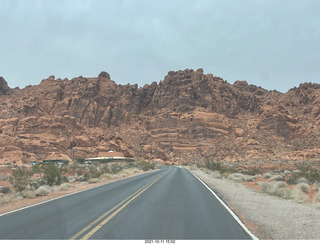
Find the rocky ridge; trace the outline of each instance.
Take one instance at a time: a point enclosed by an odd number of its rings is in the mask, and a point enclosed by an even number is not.
[[[182,71],[170,71],[164,80],[139,87],[135,85],[119,85],[112,81],[108,72],[102,72],[95,78],[76,77],[70,80],[56,79],[53,75],[44,80],[38,85],[11,89],[4,78],[0,77],[0,163],[13,162],[19,163],[58,158],[70,159],[72,148],[76,148],[76,157],[92,157],[103,151],[113,150],[123,152],[125,156],[174,161],[188,161],[196,157],[200,160],[211,158],[222,160],[272,159],[283,158],[287,159],[318,158],[320,154],[319,128],[320,112],[320,84],[305,83],[284,93],[269,91],[243,81],[238,81],[233,84],[229,84],[221,78],[208,74],[204,74],[202,69],[195,70],[187,69]]]

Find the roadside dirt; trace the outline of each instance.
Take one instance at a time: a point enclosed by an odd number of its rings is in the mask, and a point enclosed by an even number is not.
[[[66,190],[51,193],[45,196],[37,196],[39,197],[28,199],[30,198],[25,198],[14,200],[10,202],[0,205],[0,214],[2,214],[6,213],[36,204],[47,201],[53,199],[84,190],[96,187],[102,185],[117,181],[123,179],[128,178],[146,173],[146,172],[140,172],[138,173],[133,174],[126,176],[128,177],[120,177],[110,180],[106,180],[102,182],[96,183],[83,183],[75,182],[77,183],[72,183],[72,187]],[[147,171],[147,172],[151,172],[152,171]]]
[[[241,220],[247,227],[258,239],[267,240],[320,240],[320,208],[314,205],[306,203],[302,204],[291,200],[286,200],[278,197],[267,195],[257,190],[256,182],[241,183],[225,179],[217,179],[210,175],[196,168],[187,168],[193,173],[199,177],[203,181],[220,197]],[[314,194],[312,191],[310,194]]]

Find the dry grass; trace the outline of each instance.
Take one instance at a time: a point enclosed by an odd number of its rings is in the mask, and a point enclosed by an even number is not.
[[[307,202],[308,200],[308,195],[303,192],[300,188],[294,187],[296,188],[291,189],[290,195],[292,197],[290,198],[300,203]]]
[[[254,180],[255,178],[256,180],[256,176],[242,174],[240,173],[231,173],[233,174],[229,174],[228,179],[231,180],[239,182],[250,182]]]
[[[14,194],[10,194],[6,195],[2,194],[0,196],[0,205],[3,204],[10,202],[15,199],[15,198]]]
[[[272,177],[272,174],[270,173],[266,173],[264,174],[263,175],[263,179],[268,179]]]
[[[284,181],[285,179],[286,178],[282,175],[275,175],[269,178],[271,179],[268,180],[273,181]]]
[[[300,183],[295,186],[295,187],[299,189],[305,193],[308,194],[310,192],[309,185],[306,183]]]
[[[22,196],[25,198],[33,199],[34,198],[37,196],[36,193],[36,191],[32,190],[26,190],[22,192]]]
[[[306,191],[305,186],[297,186],[293,188],[287,188],[285,182],[268,182],[262,181],[258,183],[261,191],[267,194],[277,196],[286,199],[290,199],[294,200],[298,202],[305,202],[308,200],[308,196],[305,191]]]
[[[320,204],[320,192],[317,192],[317,194],[315,194],[312,202],[315,204]]]
[[[50,187],[46,185],[42,185],[44,186],[40,186],[36,191],[36,195],[39,196],[44,196],[49,194],[53,191],[49,189],[51,188]]]
[[[89,179],[88,183],[91,184],[98,183],[99,181],[99,179],[97,178],[91,178],[93,179]]]
[[[257,183],[259,186],[261,191],[268,194],[273,195],[280,196],[284,196],[288,193],[284,190],[286,186],[286,183],[284,182],[276,182],[278,181],[272,182],[261,181]]]
[[[211,176],[214,178],[218,179],[222,179],[222,177],[219,171],[215,171],[211,173]]]
[[[64,191],[70,188],[71,186],[72,188],[72,184],[68,183],[64,183],[62,184],[61,184],[59,188],[60,188],[61,191]]]
[[[228,179],[231,180],[239,182],[241,182],[245,181],[245,176],[243,174],[239,173],[231,173],[233,174],[229,174]]]

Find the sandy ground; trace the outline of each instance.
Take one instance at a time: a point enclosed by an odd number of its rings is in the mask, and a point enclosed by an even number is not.
[[[188,169],[205,182],[238,216],[247,227],[258,239],[277,240],[320,240],[320,208],[310,204],[303,204],[290,200],[280,199],[282,198],[267,195],[254,189],[246,187],[242,183],[238,183],[224,179],[217,179],[206,173],[198,169]]]

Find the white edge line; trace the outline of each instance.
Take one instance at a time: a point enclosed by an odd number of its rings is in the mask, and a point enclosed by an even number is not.
[[[190,171],[188,170],[191,174],[197,178],[208,190],[209,188],[209,190],[219,201],[228,211],[239,224],[250,236],[253,240],[259,240],[256,236],[251,233],[250,231],[243,223],[235,213],[227,206],[223,200],[221,200],[219,196],[205,183],[198,177]]]
[[[113,183],[121,181],[128,179],[145,174],[153,172],[153,171],[149,172],[146,172],[138,175],[125,178],[121,179],[116,181],[110,182],[96,186],[89,188],[74,192],[69,194],[54,198],[41,202],[37,203],[27,206],[1,214],[0,213],[0,217],[16,212],[29,208],[49,202],[60,199],[61,198],[67,197],[76,194],[81,193],[81,192],[93,189],[107,185]]]

